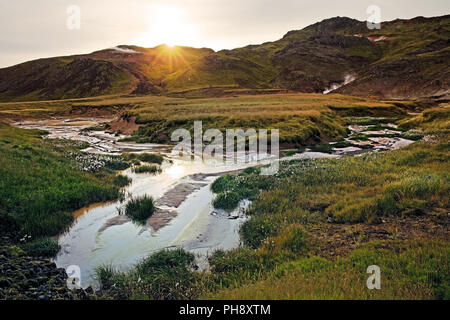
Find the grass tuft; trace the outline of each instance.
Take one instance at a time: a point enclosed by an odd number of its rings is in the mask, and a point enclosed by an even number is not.
[[[154,202],[152,197],[145,195],[144,196],[133,198],[126,204],[125,209],[125,214],[133,220],[139,223],[144,224],[147,219],[152,216],[155,210]]]

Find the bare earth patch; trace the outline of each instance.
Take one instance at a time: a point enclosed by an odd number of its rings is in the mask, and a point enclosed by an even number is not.
[[[436,212],[419,216],[397,217],[383,217],[381,224],[368,224],[364,223],[354,224],[342,224],[328,223],[309,225],[306,228],[313,237],[318,243],[316,254],[326,258],[335,258],[339,256],[346,256],[360,244],[378,240],[408,240],[430,238],[441,239],[446,241],[450,241],[450,236],[448,227],[450,222],[448,212]]]
[[[107,221],[98,231],[100,233],[109,228],[109,227],[121,225],[131,221],[126,215],[119,215],[117,216],[112,218]]]
[[[136,117],[132,116],[126,119],[122,118],[121,118],[114,120],[109,123],[110,128],[107,132],[111,133],[115,133],[120,132],[121,134],[130,135],[137,130],[140,126],[140,125],[135,123]]]
[[[165,193],[158,201],[157,199],[156,205],[161,206],[165,206],[178,208],[181,204],[189,195],[198,190],[202,187],[206,185],[205,183],[182,183],[177,185],[173,188]]]
[[[159,208],[156,208],[155,212],[154,213],[147,221],[146,226],[142,229],[140,233],[141,233],[149,228],[150,228],[155,232],[156,232],[162,228],[170,223],[172,219],[173,219],[177,216],[177,212],[173,210],[167,210]]]

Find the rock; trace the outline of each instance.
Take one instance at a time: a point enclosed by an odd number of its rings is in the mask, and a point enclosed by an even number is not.
[[[48,278],[44,276],[41,276],[36,279],[39,284],[43,284],[47,282]]]
[[[47,289],[47,286],[45,285],[40,285],[37,289],[38,293],[39,292],[43,291]]]
[[[74,298],[73,294],[71,294],[73,293],[69,291],[67,292],[63,295],[63,299],[66,300],[73,300]]]
[[[7,288],[11,286],[12,282],[8,279],[0,279],[0,288]]]
[[[37,281],[34,279],[29,279],[28,282],[28,286],[33,287],[37,287],[39,285],[38,281]]]
[[[78,298],[82,300],[86,299],[87,295],[86,297],[86,292],[82,289],[77,289],[76,292]]]
[[[0,251],[5,253],[0,255],[0,300],[7,299],[14,299],[25,300],[29,299],[36,300],[46,300],[63,299],[67,300],[80,299],[97,299],[99,296],[94,293],[94,289],[90,287],[85,290],[80,290],[77,292],[70,292],[67,288],[66,280],[67,276],[66,272],[64,268],[58,268],[52,260],[12,254],[0,245]]]

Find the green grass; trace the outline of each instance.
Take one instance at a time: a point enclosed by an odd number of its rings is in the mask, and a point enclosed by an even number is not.
[[[347,258],[338,258],[335,262],[319,257],[307,257],[281,264],[277,267],[263,279],[230,289],[222,290],[215,294],[205,297],[217,299],[359,299],[450,299],[450,279],[448,273],[450,254],[450,249],[445,242],[421,240],[403,243],[385,241],[368,244],[356,250]],[[381,270],[381,290],[367,290],[366,281],[369,276],[366,272],[368,265],[378,265]]]
[[[124,187],[128,185],[132,182],[132,179],[124,175],[118,174],[114,179],[114,184],[120,187]]]
[[[415,116],[401,120],[399,123],[400,128],[407,129],[414,129],[420,126],[427,134],[448,134],[450,131],[450,105],[444,104],[439,107],[428,109],[416,116]]]
[[[154,165],[142,165],[134,167],[133,171],[136,173],[157,173],[161,171],[161,170],[158,166]]]
[[[158,154],[142,153],[125,153],[122,155],[125,159],[130,160],[136,160],[144,162],[151,163],[162,164],[164,157]]]
[[[8,231],[31,235],[34,239],[47,236],[53,236],[65,230],[73,221],[72,212],[91,203],[111,200],[118,197],[120,186],[124,185],[124,179],[116,178],[114,173],[102,169],[95,173],[85,172],[81,170],[82,165],[75,160],[81,146],[79,144],[66,141],[41,139],[42,131],[19,129],[0,123],[0,186],[0,210],[16,223],[11,225],[17,229]]]
[[[302,219],[304,211],[318,212],[325,216],[331,216],[339,222],[368,222],[379,216],[407,214],[413,208],[427,209],[436,206],[446,206],[448,202],[449,181],[448,164],[445,160],[448,155],[445,142],[441,142],[438,146],[420,143],[402,150],[385,153],[371,154],[353,158],[292,161],[288,163],[282,163],[279,172],[273,176],[261,176],[257,173],[249,175],[224,176],[217,179],[211,190],[219,194],[216,199],[223,199],[220,204],[225,203],[229,207],[248,197],[257,200],[250,211],[255,219],[269,220],[269,224],[279,225],[278,221],[283,216],[289,217],[286,223],[295,222],[295,215]],[[260,190],[265,191],[258,197]],[[244,243],[247,238],[244,233]]]
[[[280,143],[287,145],[298,146],[338,140],[346,135],[345,121],[330,109],[335,108],[345,108],[347,114],[357,113],[368,116],[373,115],[395,115],[404,113],[403,109],[388,102],[380,102],[369,99],[339,95],[299,94],[273,94],[269,95],[243,95],[232,98],[228,97],[193,99],[158,97],[111,99],[97,102],[97,106],[105,106],[122,101],[128,103],[131,107],[124,116],[125,118],[136,117],[136,122],[142,126],[126,141],[167,143],[171,141],[171,133],[178,128],[184,128],[193,133],[194,121],[202,121],[204,133],[207,129],[215,128],[224,131],[229,128],[256,129],[266,129],[277,128],[280,132]]]
[[[136,299],[143,300],[152,299],[156,300],[163,299],[169,300],[188,299],[194,297],[198,292],[196,286],[199,276],[191,270],[194,260],[194,255],[181,249],[175,249],[173,250],[163,250],[151,255],[140,262],[130,271],[126,273],[119,272],[108,266],[102,266],[97,269],[97,278],[101,284],[103,292],[108,296],[117,299]]]
[[[0,103],[0,116],[24,115],[46,117],[67,112],[74,108],[78,110],[115,113],[121,110],[124,120],[135,119],[140,128],[122,141],[134,141],[140,143],[173,143],[170,138],[174,130],[181,128],[186,129],[193,133],[194,121],[203,121],[203,131],[214,128],[223,132],[227,129],[279,129],[281,146],[288,148],[327,143],[331,141],[338,141],[348,134],[345,124],[349,121],[341,116],[373,116],[375,122],[380,116],[397,118],[404,115],[408,105],[406,101],[402,106],[392,102],[382,102],[371,99],[334,94],[323,95],[319,94],[282,93],[278,94],[225,96],[221,97],[192,99],[161,96],[133,96],[92,98],[81,101],[66,100],[51,102],[28,102],[21,105],[14,103]],[[129,162],[150,162],[159,164],[164,160],[161,155],[126,153],[123,159]]]
[[[255,168],[248,168],[237,175],[225,175],[220,177],[213,182],[210,189],[217,195],[213,202],[213,207],[223,209],[230,211],[236,208],[241,200],[246,199],[253,200],[260,190],[263,190],[269,188],[269,184],[272,180],[266,176],[259,175],[261,169]]]
[[[119,272],[110,267],[101,267],[98,272],[106,297],[121,299],[263,298],[358,299],[425,299],[448,298],[449,280],[444,270],[448,269],[448,240],[423,239],[411,241],[398,240],[394,241],[370,242],[359,247],[347,256],[333,258],[317,257],[325,243],[314,235],[314,228],[327,224],[328,217],[341,228],[352,225],[377,223],[386,217],[407,218],[429,216],[445,224],[449,203],[449,171],[448,116],[444,106],[433,109],[427,109],[420,115],[406,116],[398,122],[403,135],[416,133],[411,129],[420,129],[433,136],[432,142],[418,142],[404,149],[339,159],[296,160],[282,163],[279,172],[273,176],[261,176],[259,168],[248,168],[237,174],[225,175],[215,180],[210,188],[216,195],[213,205],[232,211],[243,198],[253,200],[248,219],[243,223],[239,231],[243,246],[229,251],[215,251],[209,258],[210,272],[205,273],[193,271],[193,256],[183,251],[163,251],[149,257],[127,272]],[[57,178],[43,169],[47,165],[67,165],[70,169],[59,175],[65,179],[80,174],[84,183],[94,178],[98,182],[106,181],[114,185],[116,190],[128,182],[127,177],[113,176],[108,160],[100,171],[89,173],[80,170],[80,164],[72,159],[80,146],[65,142],[38,139],[41,132],[22,130],[4,126],[0,138],[0,148],[9,158],[4,167],[21,169],[4,172],[16,172],[17,184],[25,188],[28,175],[36,175],[30,168],[39,164],[39,172],[47,173],[39,179],[48,182],[44,177]],[[371,264],[379,264],[382,268],[384,292],[369,291],[365,287],[365,268]],[[129,209],[133,220],[143,224],[154,209],[153,201],[133,201]],[[4,205],[6,197],[2,193],[0,211],[0,226],[6,224],[23,231],[23,220],[18,219]],[[277,101],[270,99],[260,106],[261,100],[249,97],[242,106],[240,99],[225,108],[247,108],[250,102],[262,108],[272,105]],[[47,255],[52,254],[52,244],[44,239],[35,250]],[[142,160],[126,155],[113,160],[119,166]],[[223,100],[209,100],[202,108],[222,109]],[[283,100],[276,112],[285,109],[292,112]],[[345,129],[346,120],[336,116],[336,121]],[[381,125],[386,121],[378,118],[371,125]],[[183,100],[174,107],[185,108],[187,102]],[[318,105],[318,109],[328,113],[327,107]],[[240,124],[246,119],[242,117],[234,123]],[[10,173],[4,181],[13,181]],[[41,181],[40,187],[49,185]],[[16,202],[14,209],[23,203]],[[40,241],[41,235],[32,238]],[[166,112],[181,112],[177,109]]]
[[[55,257],[60,249],[58,242],[49,238],[41,238],[31,242],[27,243],[21,246],[21,247],[27,255],[37,257]]]
[[[134,221],[139,223],[144,224],[149,217],[151,217],[155,210],[154,202],[152,198],[146,195],[134,198],[133,198],[128,202],[126,203],[125,210],[125,214],[129,217]]]
[[[298,148],[300,149],[284,150],[283,149],[284,156],[291,156],[304,151],[302,148]]]
[[[365,155],[359,157],[338,159],[300,160],[282,164],[279,172],[269,180],[257,195],[249,212],[251,218],[244,222],[240,229],[241,239],[248,248],[240,248],[227,253],[219,252],[220,270],[234,271],[235,275],[217,287],[213,287],[203,298],[235,299],[449,299],[450,280],[447,273],[450,250],[447,241],[422,239],[408,242],[402,241],[371,242],[352,252],[349,257],[330,260],[315,257],[310,258],[287,254],[279,243],[287,237],[293,225],[316,226],[332,217],[334,223],[372,223],[383,217],[393,216],[401,218],[428,215],[432,217],[442,208],[444,212],[448,211],[450,182],[448,157],[450,152],[445,123],[447,115],[439,109],[435,120],[444,135],[433,143],[419,142],[401,150]],[[256,173],[246,175],[246,184],[237,176],[224,176],[215,181],[216,186],[213,191],[220,194],[230,192],[239,193],[239,189],[260,181],[261,177]],[[381,265],[384,282],[382,291],[369,291],[365,286],[365,268],[371,264]],[[306,248],[317,248],[315,242],[306,240]],[[424,122],[425,129],[433,125]],[[446,221],[444,216],[435,217]],[[269,249],[272,255],[266,254]]]

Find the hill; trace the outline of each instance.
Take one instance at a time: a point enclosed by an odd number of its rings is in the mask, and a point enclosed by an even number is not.
[[[184,94],[189,91],[204,91],[208,94],[215,94],[231,89],[286,89],[295,91],[320,93],[334,91],[351,95],[372,96],[388,99],[444,98],[449,96],[450,62],[450,15],[430,18],[419,17],[408,20],[396,20],[382,23],[379,30],[369,30],[364,22],[344,17],[327,19],[302,29],[288,32],[283,38],[276,41],[230,50],[215,51],[206,48],[174,47],[163,45],[151,48],[124,45],[87,54],[34,60],[0,70],[0,101],[15,101],[76,98],[114,94]]]

